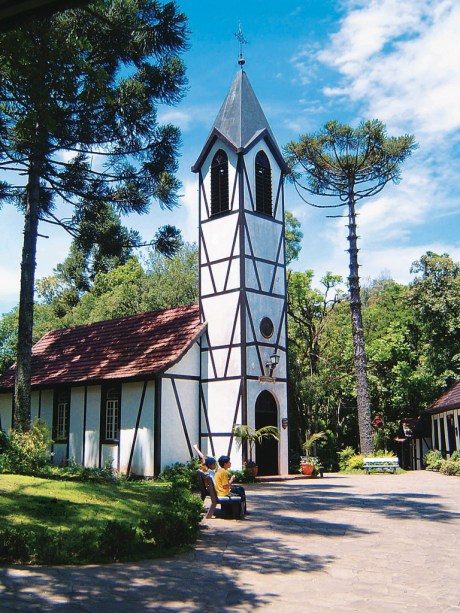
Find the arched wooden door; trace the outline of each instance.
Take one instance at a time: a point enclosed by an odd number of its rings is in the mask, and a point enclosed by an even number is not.
[[[279,473],[278,464],[278,442],[274,439],[264,439],[261,445],[257,445],[256,450],[256,462],[258,466],[258,474],[263,475],[275,475]],[[278,426],[277,404],[272,394],[265,390],[261,392],[256,401],[255,408],[255,425],[256,429],[269,425],[274,426]]]

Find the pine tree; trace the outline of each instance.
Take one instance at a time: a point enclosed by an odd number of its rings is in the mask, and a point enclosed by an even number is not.
[[[358,417],[361,452],[366,454],[373,453],[372,426],[365,353],[359,275],[356,214],[356,205],[362,199],[372,197],[381,191],[389,181],[397,183],[400,179],[400,166],[416,147],[414,136],[388,137],[384,123],[377,120],[362,122],[356,129],[331,120],[316,134],[301,136],[298,142],[290,142],[286,147],[287,160],[292,170],[291,178],[302,198],[307,202],[306,193],[335,199],[338,203],[327,205],[310,204],[324,208],[344,206],[348,208],[349,274],[348,278],[354,352]]]
[[[159,125],[157,118],[158,104],[175,104],[183,95],[186,83],[184,66],[178,55],[187,48],[186,19],[173,2],[162,3],[151,0],[95,0],[86,8],[68,10],[43,20],[29,21],[15,30],[0,35],[0,168],[11,172],[25,182],[0,183],[0,202],[14,203],[24,214],[24,238],[22,255],[18,345],[15,393],[15,424],[24,429],[29,427],[31,356],[36,249],[40,222],[48,222],[64,226],[71,233],[78,224],[78,211],[83,205],[109,203],[121,214],[131,212],[146,213],[153,199],[168,209],[176,205],[179,183],[175,176],[180,133],[173,125]],[[177,248],[177,230],[168,227],[158,242],[166,252]],[[67,220],[59,218],[57,206],[61,202],[67,207]]]

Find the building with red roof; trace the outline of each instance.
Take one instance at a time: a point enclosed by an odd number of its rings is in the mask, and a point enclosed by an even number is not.
[[[426,410],[431,417],[432,444],[433,448],[442,452],[443,456],[448,457],[455,451],[460,451],[460,380],[451,387]]]
[[[64,463],[68,458],[87,466],[102,466],[109,460],[121,472],[150,476],[159,473],[161,467],[192,455],[192,445],[198,438],[197,402],[200,373],[200,341],[207,324],[201,322],[197,304],[145,313],[76,327],[50,331],[34,346],[32,356],[32,419],[41,418],[52,427],[54,463]],[[3,428],[12,425],[15,365],[0,380],[0,418]]]

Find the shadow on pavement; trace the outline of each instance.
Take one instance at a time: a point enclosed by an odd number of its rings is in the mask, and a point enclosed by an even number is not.
[[[412,490],[417,486],[401,483],[401,487],[389,492],[392,482],[331,480],[322,482],[262,484],[248,487],[248,499],[252,515],[245,521],[212,520],[203,525],[200,537],[195,550],[171,558],[151,560],[139,563],[78,567],[24,567],[0,568],[0,608],[2,612],[19,611],[49,611],[113,613],[129,611],[161,611],[201,612],[249,610],[283,605],[280,594],[299,578],[337,566],[336,545],[342,539],[358,539],[378,533],[378,523],[369,520],[368,515],[396,520],[403,519],[448,523],[459,519],[458,506],[443,500],[441,495]],[[324,545],[314,551],[309,545],[315,536],[325,537]],[[363,517],[372,530],[363,529]],[[339,539],[336,544],[330,539]]]
[[[258,486],[252,490],[251,504],[255,504],[260,514],[270,513],[281,516],[279,522],[274,515],[273,521],[283,523],[282,514],[293,511],[297,514],[304,514],[306,521],[314,514],[333,510],[338,512],[342,509],[363,509],[396,519],[419,519],[429,521],[446,522],[457,521],[460,517],[460,513],[451,511],[441,503],[436,495],[417,492],[375,492],[364,496],[360,493],[356,493],[349,486],[329,484],[311,484],[307,486],[299,484],[287,485],[280,483]],[[322,534],[322,525],[318,523],[318,534]]]
[[[259,575],[299,572],[306,573],[321,570],[334,560],[333,556],[309,555],[296,550],[278,538],[271,538],[269,529],[264,537],[254,535],[249,521],[244,523],[244,534],[241,530],[242,523],[213,520],[227,530],[215,530],[213,526],[204,526],[196,551],[166,559],[153,560],[140,563],[77,567],[16,567],[12,569],[0,569],[2,613],[8,611],[45,611],[62,609],[66,611],[105,611],[112,613],[134,609],[138,612],[150,610],[160,611],[220,611],[243,605],[250,609],[265,606],[279,596],[267,578],[267,592],[262,596],[256,594],[249,583],[237,582],[234,577],[235,570],[242,570]],[[240,530],[232,530],[229,524],[236,529],[239,524]],[[258,531],[263,525],[257,521]]]

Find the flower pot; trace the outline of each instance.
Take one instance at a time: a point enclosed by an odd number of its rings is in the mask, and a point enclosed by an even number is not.
[[[258,467],[257,465],[249,468],[248,469],[248,470],[251,475],[251,476],[256,477],[258,473]]]
[[[313,475],[315,467],[314,466],[314,465],[306,463],[302,463],[301,466],[301,468],[302,474],[310,476]]]

